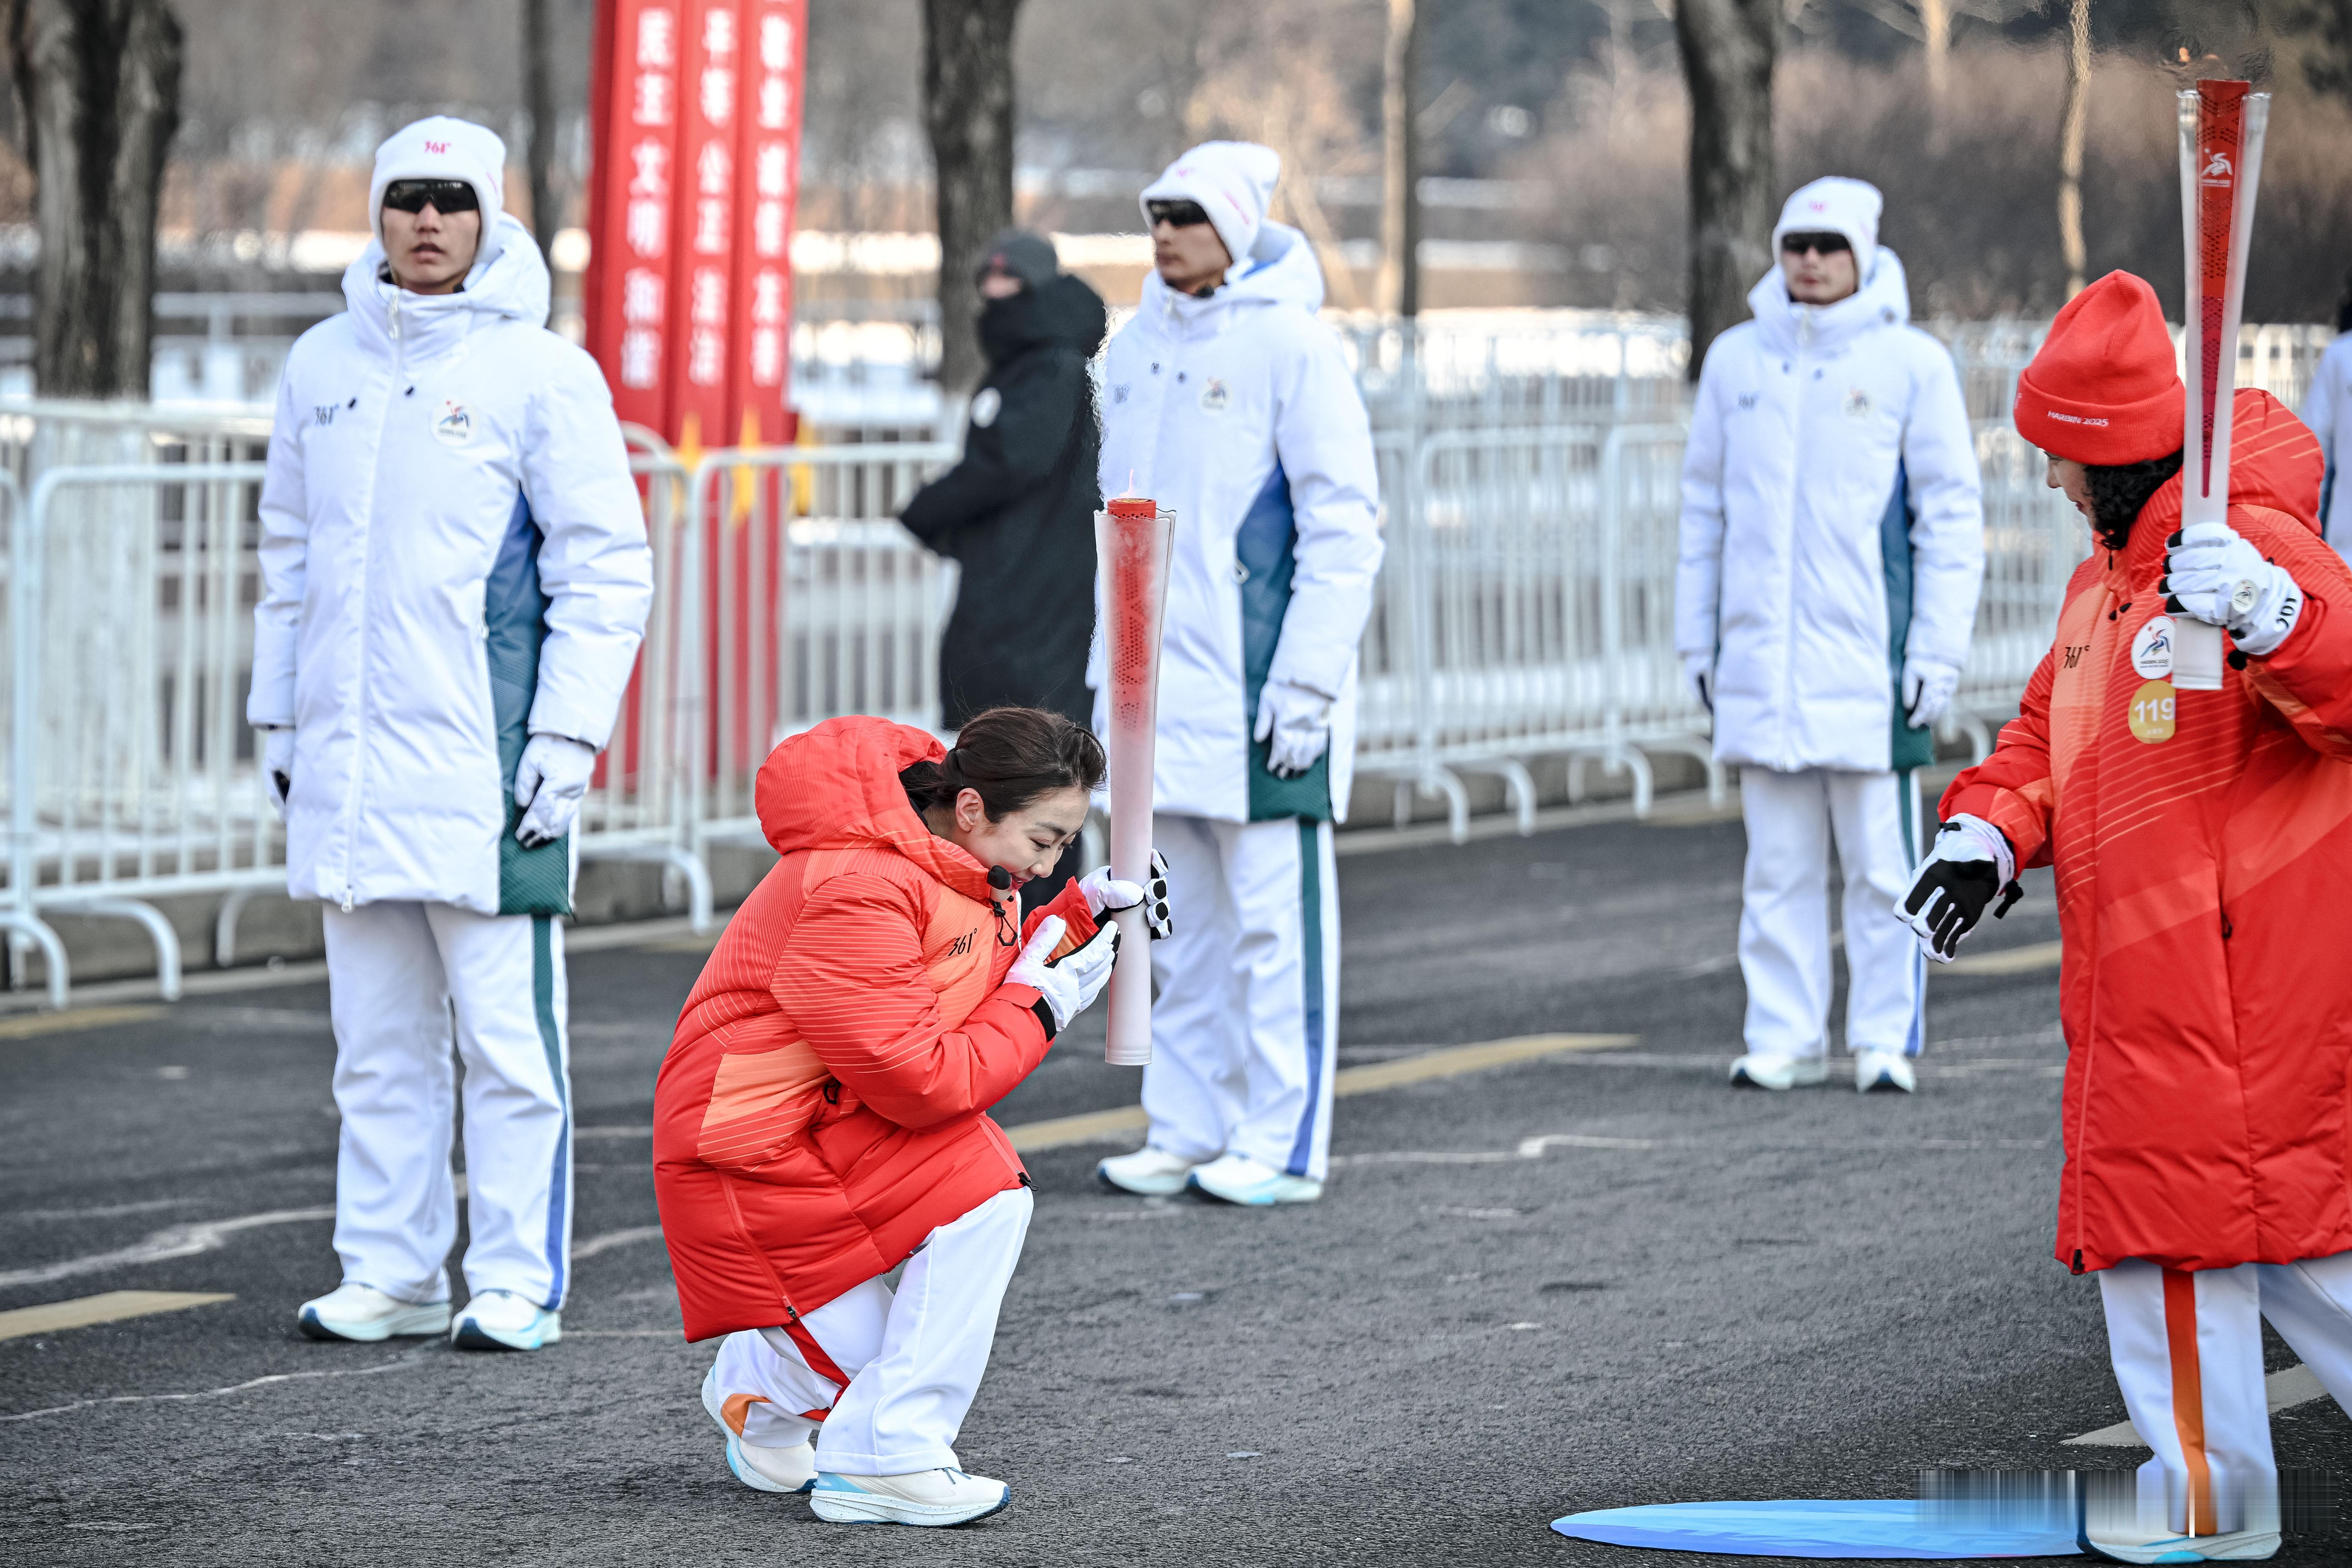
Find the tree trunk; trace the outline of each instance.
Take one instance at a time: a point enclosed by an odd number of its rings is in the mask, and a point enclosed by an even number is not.
[[[552,153],[558,137],[546,0],[521,0],[524,104],[530,126],[525,155],[532,228],[543,258],[551,263],[551,245],[561,219],[551,183]]]
[[[1014,90],[1013,40],[1021,0],[924,0],[923,113],[934,159],[937,221],[940,255],[938,291],[941,341],[940,384],[950,395],[967,394],[980,378],[982,363],[977,335],[978,296],[973,273],[987,241],[1013,221]]]
[[[1712,339],[1747,316],[1746,293],[1771,266],[1770,236],[1775,211],[1771,80],[1781,16],[1779,0],[1680,0],[1674,17],[1692,110],[1689,179],[1691,355],[1687,374],[1696,381]]]
[[[1419,132],[1413,100],[1423,28],[1423,12],[1418,0],[1388,0],[1388,23],[1383,60],[1383,118],[1384,149],[1381,258],[1377,300],[1382,312],[1403,318],[1416,318],[1419,306],[1421,210],[1417,185]]]
[[[2084,153],[2091,55],[2089,0],[2072,0],[2065,95],[2062,110],[2058,211],[2063,258],[2068,276],[2066,295],[2070,300],[2084,288],[2087,259],[2082,223],[2081,180]]]
[[[36,185],[35,205],[40,245],[36,278],[34,369],[37,390],[44,396],[147,397],[150,385],[157,215],[166,150],[177,126],[183,34],[164,0],[9,0],[12,61]]]
[[[1917,0],[1924,44],[1927,84],[1931,97],[1931,109],[1940,107],[1948,85],[1949,47],[1952,25],[1952,0]]]

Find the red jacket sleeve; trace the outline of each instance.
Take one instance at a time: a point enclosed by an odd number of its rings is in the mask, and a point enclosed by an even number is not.
[[[1985,761],[1960,773],[1945,792],[1937,810],[1942,821],[1965,813],[1992,823],[2008,837],[2020,868],[2048,863],[2052,812],[2054,801],[2048,726],[2049,705],[2055,668],[2053,649],[2037,665],[2021,700],[2019,716],[2002,728],[1994,749]]]
[[[775,995],[829,1071],[877,1113],[903,1127],[924,1127],[984,1110],[1011,1091],[1039,1064],[1051,1043],[1033,1008],[1038,994],[1024,985],[1000,985],[953,1030],[946,1026],[922,964],[919,912],[909,891],[886,877],[846,875],[829,879],[808,899],[787,937],[771,982]]]
[[[2247,659],[2247,674],[2253,689],[2289,721],[2307,745],[2326,755],[2352,759],[2352,571],[2336,552],[2289,515],[2260,508],[2232,508],[2232,522],[2271,559],[2289,570],[2305,601],[2294,630],[2270,657]]]

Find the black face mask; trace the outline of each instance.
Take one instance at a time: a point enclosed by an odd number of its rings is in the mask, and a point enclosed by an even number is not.
[[[382,206],[415,215],[430,204],[442,215],[479,210],[479,198],[475,187],[467,181],[446,179],[406,179],[391,182],[384,191]]]

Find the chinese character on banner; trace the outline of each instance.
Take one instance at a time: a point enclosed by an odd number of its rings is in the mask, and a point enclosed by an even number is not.
[[[666,424],[664,370],[670,350],[667,275],[675,226],[677,144],[682,46],[680,0],[599,0],[592,100],[595,180],[590,191],[590,274],[585,281],[586,347],[604,369],[621,419],[659,429]]]
[[[695,89],[681,96],[673,208],[670,297],[689,310],[693,330],[673,336],[665,425],[682,451],[694,452],[733,444],[727,419],[726,365],[734,331],[730,283],[739,88],[744,0],[677,0],[681,11],[679,76]]]
[[[789,251],[797,192],[807,0],[743,0],[744,89],[751,104],[738,125],[736,211],[751,220],[735,225],[734,318],[738,323],[730,368],[730,423],[742,445],[791,441],[793,430],[787,411],[792,295]]]

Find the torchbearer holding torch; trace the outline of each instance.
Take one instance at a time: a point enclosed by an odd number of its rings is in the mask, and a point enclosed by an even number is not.
[[[2277,1481],[2265,1400],[2262,1321],[2267,1318],[2342,1405],[2352,1407],[2351,973],[2331,910],[2352,875],[2352,572],[2318,537],[2319,447],[2308,430],[2266,393],[2238,391],[2230,404],[2226,515],[2194,541],[2182,533],[2184,426],[2202,432],[2201,409],[2185,395],[2155,291],[2138,278],[2114,272],[2068,304],[2020,382],[2014,421],[2092,528],[2097,547],[2070,582],[2053,643],[1991,756],[1956,779],[1941,801],[1942,833],[1901,906],[1930,957],[1945,961],[2021,867],[2054,867],[2063,942],[2061,1010],[2068,1047],[2055,1257],[2074,1271],[2099,1273],[2114,1369],[2136,1428],[2156,1454],[2120,1494],[2092,1496],[2084,1538],[2101,1555],[2133,1563],[2266,1559],[2280,1544]],[[2176,691],[2182,628],[2200,622],[2227,636],[2218,689]]]
[[[1182,155],[1141,196],[1156,254],[1138,313],[1110,342],[1105,370],[1104,493],[1147,496],[1173,513],[1151,784],[1152,834],[1183,907],[1171,937],[1150,948],[1158,992],[1141,1098],[1150,1121],[1146,1147],[1098,1167],[1107,1184],[1146,1195],[1192,1188],[1221,1200],[1254,1205],[1317,1199],[1326,1172],[1338,1016],[1339,942],[1331,826],[1346,811],[1351,773],[1356,658],[1381,554],[1375,467],[1366,413],[1333,335],[1314,316],[1324,297],[1321,269],[1302,235],[1265,216],[1281,163],[1267,147],[1211,142]],[[1099,629],[1089,668],[1097,732],[1116,736],[1117,669]],[[1117,753],[1111,766],[1115,834],[1121,781]],[[1098,601],[1118,585],[1099,578]]]

